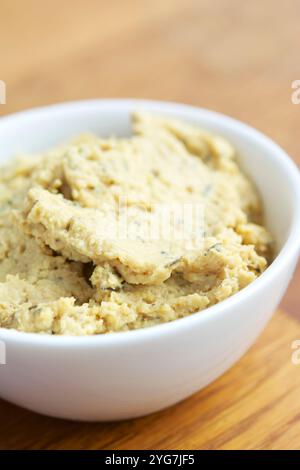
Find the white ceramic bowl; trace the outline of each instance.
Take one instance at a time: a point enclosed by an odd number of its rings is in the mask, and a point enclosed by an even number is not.
[[[204,387],[223,373],[238,360],[255,340],[266,324],[280,301],[292,276],[299,255],[300,233],[300,180],[298,170],[283,150],[265,136],[244,124],[220,114],[179,104],[129,100],[97,100],[62,104],[23,112],[0,119],[0,164],[6,161],[17,152],[32,152],[43,150],[86,130],[103,135],[114,133],[121,136],[130,134],[129,112],[142,108],[188,121],[221,134],[228,138],[238,150],[241,165],[256,183],[263,199],[269,228],[277,240],[278,254],[271,266],[253,283],[230,298],[206,310],[176,321],[142,330],[89,337],[64,337],[29,334],[0,328],[0,339],[6,343],[7,365],[0,365],[0,396],[16,404],[44,414],[64,418],[93,421],[116,420],[144,415],[172,405]]]

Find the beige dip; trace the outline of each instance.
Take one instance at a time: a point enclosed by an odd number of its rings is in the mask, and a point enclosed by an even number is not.
[[[188,124],[137,112],[133,117],[133,137],[126,139],[103,139],[87,134],[68,144],[42,155],[20,157],[1,170],[0,181],[0,326],[30,332],[64,335],[82,335],[131,330],[174,320],[204,309],[225,299],[246,286],[263,272],[271,258],[272,239],[263,226],[261,203],[254,187],[238,166],[234,148],[224,139]],[[163,220],[170,228],[168,236],[148,234],[161,207],[165,208],[202,208],[201,227],[193,223],[185,237],[179,235],[184,220],[178,216]],[[123,230],[126,224],[126,237]]]

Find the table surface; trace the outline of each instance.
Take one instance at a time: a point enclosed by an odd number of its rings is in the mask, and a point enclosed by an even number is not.
[[[300,0],[287,0],[281,3],[268,0],[245,2],[237,0],[154,0],[150,2],[138,0],[79,0],[72,2],[65,0],[37,1],[0,0],[1,17],[0,40],[0,79],[7,83],[7,104],[0,106],[0,115],[35,106],[62,101],[99,97],[134,97],[184,102],[222,112],[247,122],[272,137],[290,153],[296,162],[300,164],[300,105],[291,104],[292,82],[300,78],[299,43]],[[293,365],[291,343],[300,337],[299,285],[300,273],[299,268],[280,308],[257,342],[239,363],[213,384],[176,406],[145,418],[110,424],[81,424],[46,418],[0,401],[0,449],[291,449],[300,449],[300,366]]]

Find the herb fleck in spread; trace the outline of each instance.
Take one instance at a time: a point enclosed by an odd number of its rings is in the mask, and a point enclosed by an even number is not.
[[[262,207],[255,188],[238,166],[234,148],[224,139],[189,124],[136,112],[133,116],[133,137],[126,139],[110,138],[104,139],[91,135],[84,135],[70,143],[42,155],[23,156],[1,169],[0,182],[0,326],[30,332],[64,335],[87,335],[129,330],[171,321],[214,305],[239,291],[262,273],[270,261],[272,253],[272,239],[262,224]],[[203,235],[198,244],[193,240],[193,249],[187,249],[185,241],[172,236],[168,239],[146,237],[143,231],[151,222],[155,205],[167,205],[175,204],[199,204],[203,209]],[[125,200],[127,210],[127,230],[136,237],[110,237],[108,230],[121,215]],[[173,234],[178,231],[183,221],[173,219]]]

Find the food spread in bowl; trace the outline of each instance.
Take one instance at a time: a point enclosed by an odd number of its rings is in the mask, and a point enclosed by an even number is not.
[[[242,289],[262,273],[272,259],[272,238],[263,225],[262,205],[255,188],[238,166],[235,149],[225,139],[189,124],[144,113],[135,113],[132,118],[133,136],[129,138],[102,138],[92,135],[82,135],[68,144],[41,155],[21,156],[0,171],[0,326],[30,332],[64,335],[87,335],[129,330],[171,321],[202,310],[223,300]]]

